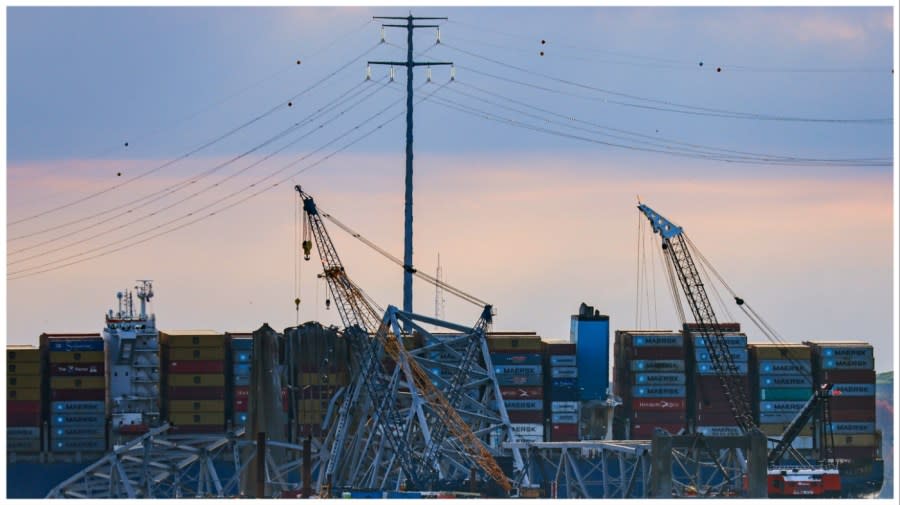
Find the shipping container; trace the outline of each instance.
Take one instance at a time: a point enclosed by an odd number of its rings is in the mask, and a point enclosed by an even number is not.
[[[169,402],[169,412],[224,412],[225,404],[223,400],[173,400]]]
[[[50,339],[48,348],[50,352],[65,352],[88,351],[104,351],[104,340],[101,338],[88,338],[86,339]]]
[[[51,402],[50,407],[51,412],[56,413],[105,413],[106,405],[104,401],[65,401],[61,402]]]
[[[858,359],[854,358],[822,358],[819,367],[824,370],[851,369],[866,370],[870,370],[874,368],[874,358],[868,358]]]
[[[494,373],[498,375],[540,375],[542,372],[542,365],[494,365]]]
[[[177,361],[170,361],[168,365],[170,373],[185,374],[219,374],[224,372],[224,361],[220,360],[179,360]]]
[[[232,356],[235,363],[249,363],[252,358],[252,353],[249,351],[234,351]]]
[[[250,382],[250,379],[249,375],[244,375],[242,376],[234,376],[233,379],[233,385],[236,386],[249,386]]]
[[[510,432],[515,435],[520,436],[543,437],[544,432],[544,428],[542,424],[528,423],[510,423]]]
[[[640,347],[671,347],[683,349],[683,336],[680,334],[671,333],[673,334],[659,334],[655,335],[649,334],[636,334],[630,335],[631,338],[630,345],[635,348]]]
[[[859,384],[841,383],[839,384],[834,384],[831,391],[834,397],[852,397],[875,396],[875,383],[866,384],[858,383]]]
[[[487,337],[488,348],[490,352],[529,352],[540,353],[542,345],[540,337],[533,335],[511,336],[502,336],[495,333],[489,333]]]
[[[105,426],[106,418],[104,413],[96,414],[74,414],[62,413],[60,414],[54,414],[50,415],[50,425],[55,427],[56,426]]]
[[[105,389],[50,389],[50,401],[104,401],[106,398],[106,393]]]
[[[643,360],[685,360],[685,350],[681,347],[633,347],[625,350],[624,359]]]
[[[741,331],[741,327],[739,323],[735,322],[720,322],[715,325],[706,325],[707,331],[714,331],[717,329],[723,333],[736,333]],[[697,323],[693,323],[685,322],[682,327],[683,331],[694,333],[700,332],[702,327],[705,327]]]
[[[41,401],[41,390],[38,388],[34,388],[14,387],[16,388],[7,387],[7,400],[22,401]]]
[[[234,364],[232,370],[233,376],[245,376],[249,377],[251,373],[251,366],[248,362],[248,364]]]
[[[716,370],[713,364],[708,362],[698,362],[696,365],[696,373],[700,375],[718,375]],[[734,372],[728,369],[724,370],[723,373],[727,375],[748,375],[748,364],[745,362],[739,362],[734,364]]]
[[[98,439],[78,438],[73,439],[52,439],[50,443],[50,448],[51,452],[63,453],[78,452],[85,452],[98,453],[106,451],[106,441],[102,438]]]
[[[233,338],[231,341],[231,348],[236,351],[248,351],[252,350],[253,344],[253,338]]]
[[[11,401],[7,400],[7,413],[28,413],[33,414],[41,412],[41,401],[35,400],[28,401],[24,400]]]
[[[507,410],[534,410],[543,411],[543,401],[539,399],[534,399],[532,400],[504,400],[504,404]]]
[[[842,383],[857,383],[874,384],[876,379],[876,374],[874,370],[822,370],[817,374],[818,384],[831,383],[831,384]]]
[[[774,388],[770,389],[766,388],[759,390],[760,394],[760,400],[769,401],[798,400],[807,400],[813,395],[811,386],[805,388]]]
[[[54,363],[49,366],[51,376],[105,376],[105,365],[102,363]]]
[[[659,429],[671,435],[675,435],[685,428],[683,424],[672,424],[668,425],[656,424],[634,424],[631,429],[631,439],[636,440],[648,440],[652,439],[655,429]]]
[[[880,448],[878,447],[858,447],[840,446],[838,447],[834,447],[833,454],[835,458],[856,462],[861,461],[870,461],[876,457]]]
[[[41,364],[39,363],[21,362],[23,363],[10,362],[7,366],[7,376],[15,375],[19,376],[30,375],[39,376],[41,373]]]
[[[191,387],[206,386],[223,387],[225,383],[225,379],[224,375],[218,374],[168,374],[168,384],[172,387]]]
[[[579,402],[573,401],[551,401],[551,412],[566,413],[573,413],[578,412],[579,408]]]
[[[569,366],[573,367],[577,366],[577,357],[574,355],[551,355],[549,358],[549,362],[550,366],[554,367],[563,366]]]
[[[525,424],[539,423],[543,423],[543,413],[540,409],[536,411],[532,410],[508,410],[507,412],[510,422],[518,424],[527,423]]]
[[[515,375],[497,374],[496,377],[498,385],[503,386],[539,386],[543,384],[542,376],[533,374],[529,375]]]
[[[656,411],[660,412],[671,411],[684,411],[686,404],[684,398],[638,398],[631,401],[632,410]]]
[[[734,425],[725,425],[723,426],[697,426],[695,430],[696,433],[706,436],[718,437],[727,436],[738,436],[742,435],[741,428]]]
[[[866,410],[870,412],[872,419],[866,419],[866,421],[870,420],[874,420],[876,402],[874,396],[862,397],[839,395],[841,396],[832,397],[829,402],[832,414],[842,410]]]
[[[160,341],[171,349],[180,348],[224,348],[224,334],[208,330],[189,330],[185,331],[159,331]]]
[[[23,413],[7,412],[6,419],[7,423],[7,427],[16,426],[37,426],[41,425],[41,416],[40,412],[27,412]]]
[[[797,416],[797,412],[759,412],[759,424],[789,423]]]
[[[501,386],[499,389],[503,399],[541,399],[544,395],[544,390],[541,386],[533,387],[505,387]]]
[[[66,351],[64,352],[49,352],[49,361],[51,364],[58,363],[90,363],[103,364],[105,361],[104,351]]]
[[[811,379],[805,376],[791,375],[775,375],[771,376],[767,375],[761,375],[759,378],[759,384],[761,388],[812,388]]]
[[[877,445],[875,433],[869,434],[854,434],[850,435],[846,434],[834,434],[833,439],[835,447],[873,447]]]
[[[551,424],[550,437],[550,441],[556,442],[571,441],[575,441],[579,440],[578,429],[578,424],[565,424],[557,423],[555,424]]]
[[[874,356],[874,351],[872,345],[867,343],[861,342],[841,345],[813,344],[814,354],[821,358],[856,359],[872,359]]]
[[[195,425],[189,424],[169,427],[169,433],[176,434],[219,434],[224,432],[224,423],[219,424],[203,425]]]
[[[673,410],[667,411],[653,411],[633,410],[631,413],[631,419],[633,424],[648,424],[652,423],[665,424],[684,424],[686,417],[686,412]]]
[[[54,390],[69,389],[86,390],[93,389],[104,390],[106,385],[104,377],[57,377],[50,377],[50,388]]]
[[[630,363],[630,370],[633,372],[658,372],[662,373],[681,372],[685,371],[685,364],[684,360],[632,360]]]
[[[762,412],[792,412],[797,413],[805,407],[806,401],[765,401],[760,402],[759,409]]]
[[[556,424],[578,424],[578,413],[551,413],[551,423]]]
[[[7,440],[18,439],[24,439],[39,438],[41,435],[41,427],[33,426],[35,427],[8,427],[6,431],[7,435]]]
[[[7,363],[41,363],[41,353],[39,348],[31,346],[15,345],[7,345]]]
[[[575,343],[563,341],[549,341],[544,343],[543,349],[544,353],[550,356],[577,355],[577,346]]]
[[[757,361],[770,360],[783,360],[810,361],[811,357],[811,350],[807,345],[801,344],[749,344],[748,346],[751,356],[754,356]]]
[[[737,348],[741,350],[745,350],[747,345],[747,337],[744,335],[740,335],[726,334],[721,337],[725,342],[725,346],[733,348]],[[704,350],[708,349],[707,337],[700,335],[693,334],[692,339],[695,350]]]
[[[170,387],[167,391],[169,400],[225,400],[225,387],[206,387],[200,386],[198,387]]]
[[[758,369],[761,375],[799,375],[804,376],[811,375],[812,371],[811,363],[808,361],[786,360],[763,360],[758,362]]]
[[[768,436],[781,436],[787,429],[789,425],[788,423],[776,423],[772,424],[760,424],[758,429]],[[811,424],[808,424],[802,428],[799,435],[804,436],[812,436],[813,432],[813,428]]]
[[[875,433],[875,422],[831,422],[831,430],[835,435],[844,434],[858,434]]]
[[[169,417],[170,423],[177,426],[188,425],[224,425],[225,416],[223,412],[201,412],[197,413],[189,412],[170,412]]]
[[[655,373],[651,374],[645,373],[638,373],[633,376],[633,380],[634,384],[645,385],[685,385],[685,373]]]
[[[802,450],[814,449],[813,436],[798,436],[791,442],[791,446],[795,449]],[[768,442],[768,446],[770,450],[774,448],[777,442],[770,440]],[[780,436],[775,437],[771,437],[778,440],[782,440]]]
[[[36,389],[41,387],[42,381],[41,376],[29,376],[7,376],[7,385],[9,388],[26,389]]]
[[[40,437],[35,439],[7,439],[7,452],[28,453],[36,453],[41,452],[41,441]]]
[[[695,415],[696,423],[697,425],[712,426],[732,426],[737,424],[733,413],[728,406],[725,408],[719,408],[714,411],[698,411]]]
[[[748,353],[746,349],[733,347],[728,349],[728,353],[733,361],[737,363],[742,362],[748,362]],[[699,362],[711,362],[712,360],[710,353],[705,349],[696,349],[694,352],[695,360]]]
[[[170,361],[193,360],[216,361],[224,360],[225,356],[225,349],[221,347],[211,347],[203,348],[193,347],[191,348],[172,348],[168,349],[168,356]]]
[[[678,398],[684,398],[686,391],[684,386],[637,386],[632,389],[632,393],[634,397],[643,398],[667,398],[671,397]]]
[[[550,368],[550,377],[554,379],[563,378],[570,378],[577,379],[578,375],[578,367],[568,367],[558,366]]]
[[[542,365],[542,355],[539,353],[491,353],[490,356],[493,365],[511,366],[532,365]]]
[[[105,427],[101,425],[89,426],[73,426],[66,425],[62,426],[57,426],[52,428],[51,432],[53,439],[71,439],[84,438],[103,439],[106,435],[106,431]]]

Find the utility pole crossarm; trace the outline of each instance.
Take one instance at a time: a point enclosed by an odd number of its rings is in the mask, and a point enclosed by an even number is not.
[[[415,16],[417,17],[411,16],[373,16],[373,19],[385,19],[408,20],[448,20],[448,17],[421,17]]]
[[[368,61],[367,64],[372,65],[381,65],[402,66],[406,66],[410,64],[404,61]],[[453,65],[453,62],[411,62],[411,66],[424,66]]]

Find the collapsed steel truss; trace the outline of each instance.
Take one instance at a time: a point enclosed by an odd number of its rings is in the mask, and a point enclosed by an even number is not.
[[[410,328],[408,335],[420,340],[421,346],[401,355],[393,366],[384,368],[379,382],[387,389],[375,398],[367,394],[365,374],[357,375],[339,402],[353,402],[341,409],[333,408],[333,421],[322,446],[333,449],[320,452],[322,467],[330,470],[318,474],[318,487],[395,490],[404,486],[406,478],[398,456],[398,451],[406,451],[411,460],[433,465],[428,471],[436,477],[431,483],[469,479],[473,465],[463,448],[438,412],[434,410],[412,379],[408,359],[414,359],[450,403],[469,428],[485,445],[494,457],[511,456],[514,470],[522,471],[524,464],[519,449],[504,449],[501,444],[515,440],[495,376],[482,324],[468,327],[425,316],[405,312],[389,306],[383,320],[391,331],[387,338],[397,338],[405,333],[400,328]],[[440,333],[427,330],[425,324],[440,329]],[[400,434],[403,442],[395,447],[396,434]],[[400,423],[385,423],[390,418],[400,419]]]
[[[244,429],[222,435],[174,435],[169,433],[169,425],[165,424],[117,448],[99,460],[52,489],[46,498],[189,498],[241,496],[246,473],[256,458],[256,441],[244,439]],[[270,451],[266,452],[265,486],[272,491],[273,496],[289,490],[298,490],[300,485],[303,446],[269,440],[266,447],[282,449],[283,461],[275,461]],[[313,443],[313,451],[318,453],[318,447]],[[312,456],[314,468],[317,458]]]

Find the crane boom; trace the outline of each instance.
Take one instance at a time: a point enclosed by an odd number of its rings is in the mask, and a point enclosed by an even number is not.
[[[303,201],[303,210],[310,225],[322,263],[326,280],[343,323],[350,330],[351,343],[360,359],[362,373],[371,378],[363,381],[373,401],[388,408],[388,418],[383,426],[383,431],[388,437],[406,475],[417,486],[422,486],[426,480],[434,480],[441,442],[447,433],[452,434],[462,447],[467,457],[508,493],[512,489],[509,480],[485,446],[462,419],[450,400],[435,386],[425,371],[399,342],[400,329],[396,328],[393,332],[388,323],[389,318],[381,319],[360,288],[349,279],[314,202],[313,198],[298,186],[294,186]],[[441,420],[442,430],[430,438],[424,461],[412,461],[412,450],[406,449],[400,428],[404,422],[396,411],[385,387],[377,380],[384,375],[377,372],[376,367],[381,363],[376,356],[379,348],[397,363],[403,365],[412,386],[416,388],[426,401],[434,416]],[[345,401],[340,410],[336,429],[339,434],[350,429],[346,422],[350,401]],[[327,475],[331,476],[341,448],[335,446],[325,470]],[[490,323],[491,308],[487,305],[478,326]],[[348,399],[358,397],[358,390],[348,394]],[[423,472],[429,475],[429,479],[422,479]],[[451,389],[451,399],[456,393]],[[373,339],[368,338],[369,334],[375,335]]]
[[[782,457],[789,449],[793,441],[807,424],[819,405],[824,401],[831,396],[832,384],[824,384],[815,390],[814,394],[806,403],[790,423],[781,438],[773,449],[768,453],[768,462],[771,466],[777,464]]]

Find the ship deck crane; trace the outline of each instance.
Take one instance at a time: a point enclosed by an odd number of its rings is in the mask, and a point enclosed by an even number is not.
[[[379,318],[374,304],[362,290],[349,279],[312,197],[298,186],[294,187],[302,199],[303,210],[322,262],[325,277],[343,323],[348,330],[351,343],[361,365],[361,373],[373,380],[362,381],[367,385],[368,393],[372,399],[388,407],[388,419],[384,421],[384,429],[407,477],[415,486],[429,486],[437,475],[437,460],[443,436],[452,435],[462,447],[468,458],[507,493],[511,490],[511,483],[491,454],[463,420],[452,404],[455,392],[451,389],[449,399],[432,382],[425,371],[408,353],[387,323]],[[378,349],[382,349],[395,363],[403,363],[409,380],[426,401],[433,415],[440,419],[444,429],[432,434],[425,461],[413,461],[412,451],[405,450],[403,436],[396,428],[404,423],[390,407],[392,402],[378,382],[383,375],[376,372],[379,365]],[[360,392],[352,391],[347,393],[338,416],[336,432],[346,431],[347,411]],[[341,447],[336,445],[325,469],[326,476],[330,476]],[[477,325],[489,325],[492,317],[491,305],[486,305]],[[305,239],[304,249],[311,248]]]
[[[660,235],[664,254],[676,273],[683,292],[696,322],[717,376],[739,428],[745,433],[758,428],[752,416],[748,394],[743,386],[705,287],[691,253],[683,229],[640,202],[638,208],[650,221],[653,232]],[[806,461],[791,445],[822,404],[827,415],[832,384],[823,384],[813,394],[782,435],[768,455],[769,468],[776,466],[788,451],[802,462]],[[806,466],[815,472],[824,472],[823,468],[816,468],[806,462]],[[743,299],[735,297],[736,304],[741,305],[745,303]],[[827,437],[822,437],[822,443],[827,445]]]

